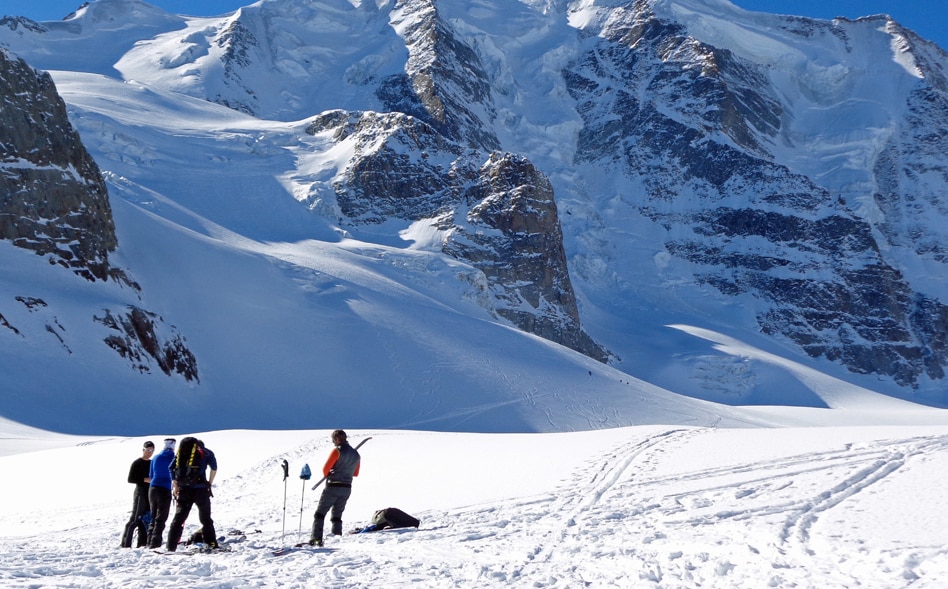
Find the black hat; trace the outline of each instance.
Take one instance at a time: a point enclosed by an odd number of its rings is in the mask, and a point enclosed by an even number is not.
[[[146,441],[143,446],[143,449],[150,449],[148,448],[154,449],[154,447],[155,447],[153,442],[149,440],[150,441]]]

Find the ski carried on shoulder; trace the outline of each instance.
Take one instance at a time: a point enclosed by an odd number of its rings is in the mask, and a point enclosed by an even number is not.
[[[360,448],[368,441],[372,439],[372,436],[366,438],[359,442],[359,444],[354,447],[354,450],[358,450]],[[312,490],[314,490],[322,484],[328,477],[323,477],[312,486]]]

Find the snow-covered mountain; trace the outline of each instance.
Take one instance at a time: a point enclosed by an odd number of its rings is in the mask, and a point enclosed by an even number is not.
[[[491,431],[563,430],[645,423],[766,423],[759,414],[681,396],[739,405],[774,404],[853,408],[882,393],[941,406],[948,355],[943,194],[948,186],[946,53],[883,16],[830,22],[746,12],[723,0],[547,1],[502,2],[261,0],[220,19],[170,15],[137,0],[94,0],[62,22],[0,21],[0,45],[52,76],[83,142],[97,163],[108,187],[118,246],[111,258],[140,289],[141,306],[172,325],[196,360],[195,379],[150,368],[146,357],[136,370],[103,343],[103,330],[85,327],[106,301],[129,297],[115,282],[91,283],[1,241],[0,311],[11,328],[0,329],[5,395],[0,415],[53,429],[143,431],[142,420],[196,429],[231,427],[418,427]],[[24,296],[47,302],[40,312],[17,301]],[[77,411],[98,422],[76,426]]]

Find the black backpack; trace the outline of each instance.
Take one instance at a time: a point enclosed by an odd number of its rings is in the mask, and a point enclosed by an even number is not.
[[[372,523],[377,526],[378,530],[384,529],[414,527],[418,528],[421,521],[397,508],[390,507],[376,511],[372,519]]]
[[[203,442],[195,437],[185,437],[180,441],[173,465],[174,479],[182,486],[189,486],[207,482],[205,477],[206,459]]]

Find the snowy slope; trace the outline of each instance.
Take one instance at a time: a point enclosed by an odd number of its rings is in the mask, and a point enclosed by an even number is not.
[[[476,431],[542,431],[652,423],[737,423],[748,419],[741,409],[717,407],[670,394],[555,345],[490,322],[466,292],[465,279],[474,272],[458,262],[402,244],[378,245],[321,223],[292,200],[278,195],[307,174],[333,169],[329,155],[317,157],[320,138],[302,134],[300,124],[261,121],[209,103],[94,75],[56,73],[56,81],[92,151],[106,154],[120,241],[120,261],[130,266],[155,310],[174,321],[206,368],[200,385],[180,389],[159,375],[148,380],[142,394],[129,395],[126,389],[100,390],[91,377],[88,392],[115,410],[111,419],[98,416],[80,430],[73,419],[79,405],[62,417],[45,417],[61,431],[133,431],[147,425],[128,422],[127,414],[147,413],[152,423],[188,424],[224,423],[241,427],[305,427],[315,419],[363,426],[414,427]],[[772,402],[835,407],[820,388],[773,363],[763,362],[782,384]],[[753,349],[726,355],[743,367],[764,355]],[[696,338],[690,348],[715,353]],[[897,419],[880,406],[879,421]],[[305,329],[286,329],[307,317]],[[421,239],[408,231],[403,239]],[[70,378],[70,389],[83,390]]]
[[[118,549],[120,533],[128,516],[131,488],[124,480],[128,464],[139,455],[143,438],[89,438],[63,440],[61,448],[29,452],[33,439],[22,440],[18,454],[0,457],[0,471],[20,473],[31,485],[7,485],[0,509],[0,584],[6,587],[334,587],[465,587],[604,588],[732,587],[938,589],[948,574],[948,548],[945,544],[948,455],[948,427],[740,429],[736,430],[651,426],[571,433],[518,435],[349,430],[352,440],[373,437],[361,450],[364,464],[344,516],[344,531],[366,526],[375,510],[396,506],[421,519],[421,528],[328,538],[324,549],[271,557],[271,549],[306,538],[318,494],[297,476],[305,462],[317,470],[330,448],[329,431],[218,431],[199,434],[219,459],[213,502],[214,523],[222,536],[235,529],[247,534],[225,554],[163,557],[144,549]],[[67,484],[88,479],[90,463],[101,469],[96,484]],[[198,529],[197,516],[192,513],[185,535]],[[284,483],[281,460],[288,459],[291,475]]]
[[[117,263],[130,267],[150,306],[184,333],[199,362],[201,384],[187,385],[159,374],[143,377],[109,366],[108,349],[94,345],[95,333],[75,335],[70,321],[94,310],[95,300],[56,318],[65,328],[69,351],[34,360],[21,346],[2,356],[9,390],[41,391],[7,404],[6,416],[60,431],[82,433],[139,431],[156,425],[197,428],[202,424],[280,428],[342,421],[355,427],[417,427],[479,431],[531,431],[583,429],[640,423],[646,407],[656,405],[662,421],[715,423],[733,412],[664,392],[568,350],[492,322],[467,296],[460,278],[473,274],[471,269],[437,255],[400,246],[381,246],[351,238],[322,223],[286,196],[280,179],[294,175],[297,153],[320,138],[303,135],[300,125],[264,122],[213,104],[91,74],[54,74],[88,146],[106,163],[121,246]],[[54,285],[30,284],[43,261],[5,246],[20,263],[2,269],[11,294],[29,291],[61,308],[74,288],[67,272]],[[35,403],[59,398],[62,412],[36,414]],[[64,357],[80,359],[81,372],[64,372],[58,368]],[[115,386],[100,386],[97,371],[117,379]],[[14,368],[25,361],[34,365],[27,373]]]

